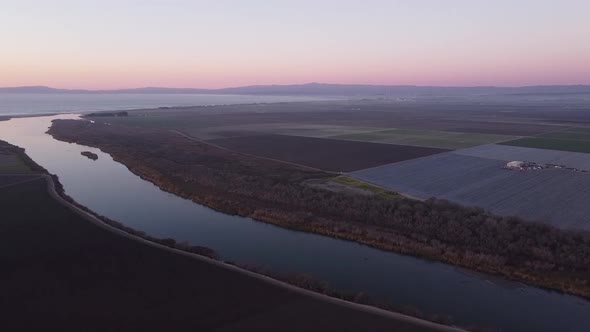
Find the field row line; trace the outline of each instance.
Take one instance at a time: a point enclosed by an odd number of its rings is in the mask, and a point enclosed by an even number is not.
[[[586,142],[590,142],[590,139],[568,138],[551,137],[535,136],[533,137],[529,137],[531,138],[546,139],[550,140],[563,141],[575,141]],[[549,134],[551,133],[546,133]]]
[[[334,173],[334,172],[300,164],[272,158],[241,152],[220,146],[209,142],[203,141],[189,135],[176,130],[169,130],[172,132],[181,136],[185,138],[196,142],[202,144],[221,149],[228,152],[261,159],[272,161],[299,167],[304,168],[310,170],[330,173]]]
[[[568,126],[568,127],[556,130],[545,132],[533,135],[522,137],[525,138],[530,137],[543,138],[542,135],[545,135],[555,133],[566,132],[574,128],[580,128],[578,127],[572,127]]]
[[[26,183],[34,181],[45,177],[41,176],[39,176],[34,178],[25,180],[18,182],[9,184],[2,186],[0,186],[0,189],[2,189],[10,187],[15,186]],[[15,175],[11,175],[9,176],[13,176]],[[0,176],[2,176],[1,174]]]
[[[324,139],[330,139],[346,141],[359,142],[378,144],[400,145],[438,149],[451,151],[456,150],[475,147],[477,146],[489,144],[499,144],[512,141],[519,139],[529,137],[527,136],[492,134],[489,135],[504,136],[509,136],[510,138],[499,139],[479,144],[474,144],[473,146],[459,147],[446,147],[436,146],[429,144],[423,144],[411,142],[407,142],[402,140],[398,141],[368,140],[349,138],[342,138],[340,134],[330,136],[320,137]],[[453,135],[438,137],[431,137],[419,135],[406,135],[406,138],[411,139],[439,139],[443,140],[446,138],[453,138]],[[383,130],[363,132],[354,133],[353,135],[362,134],[371,134],[399,129],[401,128],[392,128]],[[446,132],[452,134],[472,134],[474,133],[460,132]],[[441,133],[446,133],[443,131],[437,131]],[[301,136],[299,135],[290,135],[293,136]],[[313,135],[308,137],[314,137]]]

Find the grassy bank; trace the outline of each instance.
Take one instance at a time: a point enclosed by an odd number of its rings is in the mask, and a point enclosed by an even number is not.
[[[339,176],[333,179],[335,181],[342,184],[356,188],[368,191],[374,194],[384,198],[397,198],[402,197],[396,193],[381,187],[364,182],[347,176]]]

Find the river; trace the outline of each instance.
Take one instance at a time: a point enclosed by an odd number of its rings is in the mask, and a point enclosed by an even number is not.
[[[588,331],[590,327],[590,301],[579,298],[465,271],[448,265],[382,251],[351,242],[284,229],[247,218],[226,215],[162,191],[151,183],[141,179],[98,149],[57,141],[45,133],[55,118],[77,118],[74,114],[29,118],[15,118],[8,121],[0,121],[0,139],[25,148],[28,155],[50,172],[58,176],[68,195],[98,213],[159,238],[170,238],[212,248],[225,260],[260,266],[279,272],[305,273],[327,282],[335,289],[364,292],[373,298],[386,300],[396,305],[415,308],[424,313],[450,315],[456,324],[492,328],[503,331],[581,331]],[[80,151],[92,151],[100,157],[95,162],[81,155]]]

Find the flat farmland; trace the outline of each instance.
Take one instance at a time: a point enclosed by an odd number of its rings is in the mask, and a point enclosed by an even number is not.
[[[588,127],[574,127],[569,129],[564,131],[564,132],[577,133],[586,134],[590,134],[590,128]]]
[[[483,145],[471,148],[453,151],[453,153],[462,155],[499,160],[506,162],[516,160],[559,165],[576,168],[582,170],[590,171],[590,154],[584,153],[543,149],[522,147],[497,144],[491,144],[487,145]]]
[[[0,153],[0,173],[6,173],[4,174],[13,173],[19,174],[24,173],[30,173],[31,171],[19,157],[15,155],[11,155],[5,154]]]
[[[445,125],[445,130],[457,132],[463,132],[484,133],[500,135],[519,136],[528,136],[537,135],[557,130],[565,129],[569,128],[567,126],[541,123],[531,122],[521,122],[495,121],[492,119],[488,119],[483,121],[464,120],[442,121]]]
[[[4,187],[9,187],[13,185],[21,183],[39,178],[39,175],[35,174],[31,174],[25,175],[26,174],[18,175],[5,175],[8,173],[4,173],[0,172],[0,190]]]
[[[352,126],[332,125],[322,125],[308,124],[306,125],[301,125],[286,127],[276,131],[277,134],[286,135],[310,137],[323,138],[331,138],[335,136],[360,134],[366,132],[378,130],[383,130],[383,128],[356,127]]]
[[[590,153],[590,128],[570,128],[565,130],[546,133],[532,137],[528,137],[511,141],[505,142],[502,144],[517,146],[545,149],[586,153]]]
[[[431,155],[447,151],[442,149],[384,144],[305,137],[281,135],[256,135],[258,136],[235,137],[231,138],[210,140],[210,143],[240,152],[289,162],[331,171],[347,172]]]
[[[547,138],[560,139],[567,140],[590,141],[590,133],[586,132],[580,131],[582,129],[571,129],[573,130],[568,130],[548,133],[536,136],[538,137]]]
[[[472,133],[467,133],[444,131],[415,130],[409,129],[390,129],[388,130],[375,131],[334,136],[331,138],[339,139],[386,143],[431,147],[447,149],[457,149],[470,147],[484,144],[507,141],[518,138],[514,136],[503,135]]]
[[[314,124],[286,123],[261,123],[259,124],[240,124],[202,128],[189,128],[183,129],[183,132],[196,138],[204,140],[242,136],[248,136],[266,134],[274,134],[322,138],[331,136],[351,134],[377,130],[380,128],[357,127],[336,125]]]
[[[352,100],[342,101],[206,106],[128,111],[128,117],[101,117],[94,120],[130,126],[158,129],[178,130],[196,135],[218,131],[235,132],[231,127],[251,125],[268,133],[283,134],[317,137],[352,134],[358,129],[362,131],[375,131],[381,129],[399,128],[421,130],[516,136],[531,136],[570,128],[563,124],[572,118],[590,121],[590,116],[584,111],[576,112],[554,106],[529,106],[473,103],[441,102],[402,102],[391,100]],[[276,130],[271,128],[274,124]]]
[[[402,193],[425,199],[432,197],[443,198],[464,205],[481,207],[494,213],[506,216],[512,215],[521,217],[526,220],[542,222],[566,229],[577,229],[590,230],[590,174],[554,169],[534,171],[514,171],[502,169],[503,161],[449,153],[445,153],[373,168],[350,173],[353,177]]]
[[[539,136],[537,137],[528,137],[502,143],[500,144],[515,146],[532,148],[543,149],[566,151],[585,153],[590,153],[590,141],[585,140],[556,138]]]

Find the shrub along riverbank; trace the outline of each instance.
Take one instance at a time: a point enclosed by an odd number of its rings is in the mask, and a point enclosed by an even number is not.
[[[166,131],[134,128],[71,120],[58,120],[54,124],[48,133],[61,140],[97,147],[110,154],[136,174],[156,184],[161,188],[223,212],[245,216],[289,228],[322,234],[358,242],[382,249],[441,261],[569,293],[590,297],[590,236],[586,233],[559,230],[542,224],[528,223],[517,218],[493,216],[477,208],[468,208],[433,198],[424,202],[404,198],[379,195],[357,195],[335,192],[307,186],[303,181],[316,178],[328,178],[330,174],[245,155],[234,153],[205,144],[195,142]]]

